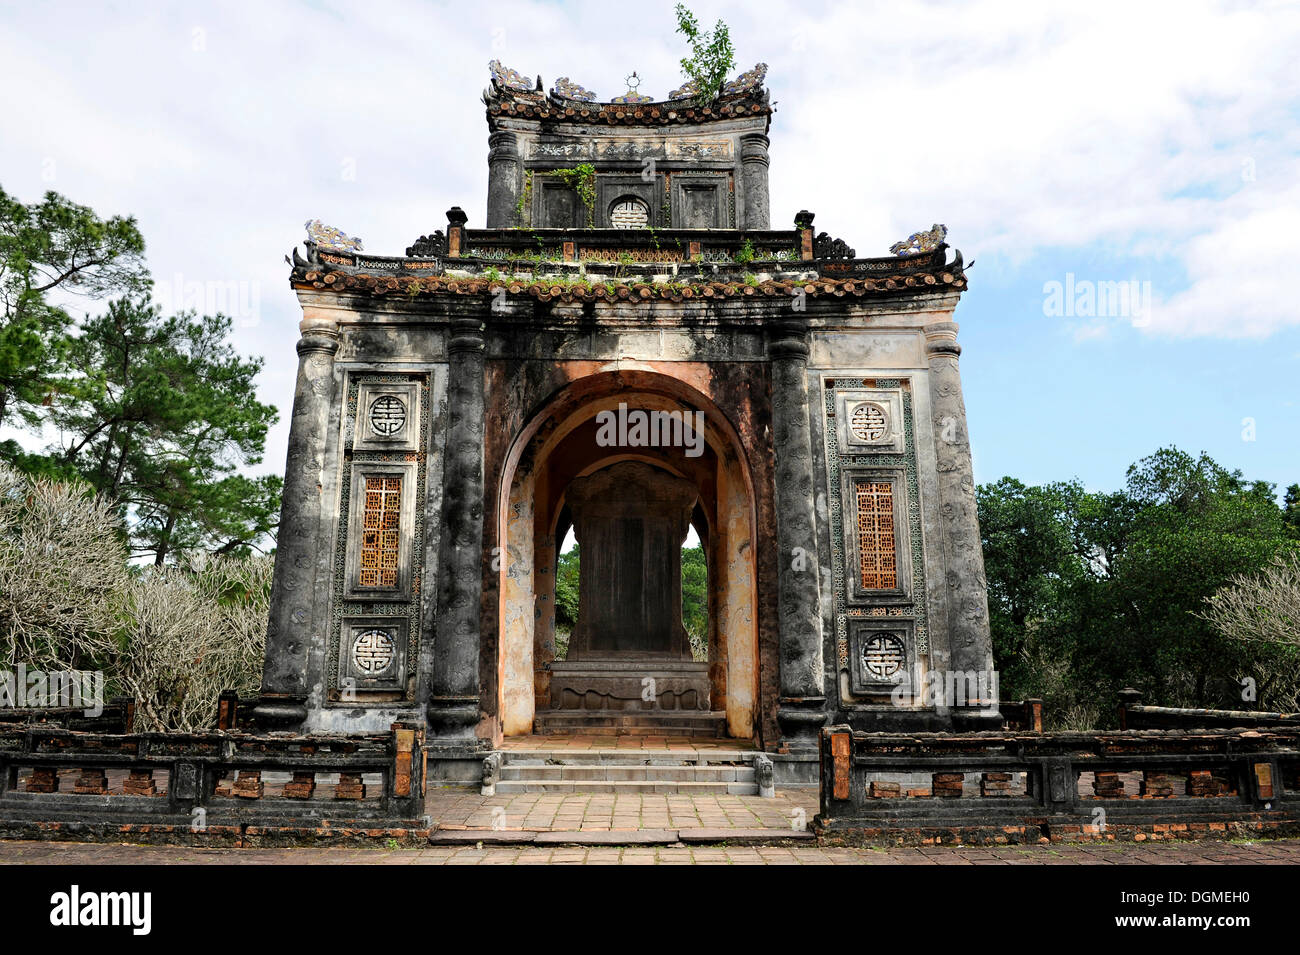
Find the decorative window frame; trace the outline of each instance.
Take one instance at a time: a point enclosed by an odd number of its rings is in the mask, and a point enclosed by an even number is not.
[[[348,534],[343,595],[345,599],[362,599],[370,601],[407,601],[411,599],[412,557],[417,472],[418,462],[380,462],[360,461],[353,463],[349,503]],[[360,560],[364,522],[365,480],[369,477],[390,477],[397,476],[402,479],[399,518],[399,548],[397,582],[393,587],[363,586],[360,582]]]
[[[852,618],[848,623],[850,689],[855,696],[868,696],[892,692],[897,686],[910,686],[915,665],[915,621],[907,618],[881,617],[877,618]],[[901,641],[904,652],[904,661],[898,671],[885,680],[868,673],[863,661],[862,653],[865,643],[875,636],[882,633],[895,636]]]
[[[714,217],[714,224],[711,228],[718,229],[733,228],[729,207],[730,177],[725,173],[703,174],[683,174],[677,173],[669,177],[671,218],[674,228],[691,228],[685,225],[685,191],[689,188],[695,188],[706,186],[713,190],[715,202]]]
[[[338,651],[338,679],[335,689],[342,692],[347,688],[363,692],[405,693],[407,687],[407,667],[409,636],[409,622],[406,617],[394,615],[370,615],[366,616],[345,616],[341,622]],[[364,673],[355,666],[352,649],[359,635],[372,630],[379,630],[388,634],[394,645],[393,661],[388,669],[380,675]]]
[[[598,174],[596,178],[597,208],[595,214],[596,228],[620,228],[613,225],[610,215],[612,204],[621,199],[634,198],[643,202],[647,210],[647,228],[663,227],[662,212],[658,198],[660,191],[658,177],[650,182],[643,181],[639,175]]]
[[[857,606],[910,602],[912,598],[913,573],[911,544],[907,518],[906,471],[901,465],[896,468],[845,466],[841,468],[840,498],[844,515],[842,531],[845,560],[845,596],[847,604]],[[896,587],[887,589],[866,589],[861,584],[859,541],[855,486],[860,481],[891,484],[895,559]]]

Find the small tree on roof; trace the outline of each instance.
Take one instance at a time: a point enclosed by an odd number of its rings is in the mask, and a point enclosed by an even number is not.
[[[702,31],[695,15],[683,4],[679,3],[675,8],[678,25],[676,31],[685,35],[691,47],[691,55],[682,59],[681,64],[684,75],[693,83],[700,99],[705,102],[711,102],[719,96],[728,74],[734,67],[734,50],[730,40],[728,27],[722,20],[718,20],[711,31]]]

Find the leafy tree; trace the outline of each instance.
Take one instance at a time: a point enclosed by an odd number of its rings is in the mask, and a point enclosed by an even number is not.
[[[681,550],[682,621],[690,642],[693,656],[697,661],[708,660],[708,617],[707,562],[703,547],[698,545]]]
[[[0,189],[0,424],[38,425],[41,409],[54,394],[64,390],[72,318],[54,299],[77,295],[95,298],[112,294],[139,294],[148,288],[150,282],[143,262],[144,242],[133,218],[115,217],[103,220],[90,209],[49,191],[39,203],[23,204]],[[22,457],[18,443],[8,441],[0,450],[5,458]]]
[[[1292,484],[1285,490],[1283,506],[1284,516],[1294,536],[1300,539],[1300,484]]]
[[[195,552],[244,553],[273,530],[279,505],[280,478],[249,478],[238,471],[261,460],[267,432],[278,416],[275,409],[252,398],[261,360],[240,357],[227,342],[231,321],[223,316],[196,316],[188,312],[167,318],[145,300],[123,299],[112,302],[104,315],[87,321],[69,350],[73,364],[82,370],[73,387],[54,404],[51,416],[64,438],[50,457],[65,473],[79,475],[101,494],[119,502],[135,556],[151,556],[156,564]]]
[[[709,103],[718,97],[729,73],[735,65],[734,52],[729,35],[729,29],[722,20],[718,20],[711,31],[702,31],[696,17],[684,4],[678,3],[675,8],[677,23],[676,32],[685,36],[691,48],[691,55],[680,60],[684,75],[693,83],[701,100]]]
[[[1277,555],[1294,551],[1297,542],[1269,484],[1248,481],[1237,471],[1226,471],[1206,455],[1195,457],[1166,447],[1130,467],[1124,491],[1090,494],[1074,483],[1028,488],[1010,478],[978,488],[996,666],[1002,671],[1004,696],[1039,695],[1047,699],[1049,715],[1069,725],[1087,725],[1109,710],[1116,690],[1134,684],[1164,704],[1241,707],[1240,680],[1252,675],[1263,685],[1259,668],[1273,665],[1257,648],[1226,636],[1201,615],[1205,599],[1238,576],[1256,572]]]
[[[1256,678],[1258,695],[1280,710],[1293,711],[1300,709],[1300,551],[1287,557],[1279,556],[1258,573],[1238,576],[1206,600],[1206,609],[1201,615],[1221,635],[1250,649],[1253,659],[1252,673]]]
[[[556,585],[556,629],[562,628],[569,633],[577,623],[579,604],[579,579],[580,557],[579,545],[575,544],[570,550],[560,555],[557,562]]]

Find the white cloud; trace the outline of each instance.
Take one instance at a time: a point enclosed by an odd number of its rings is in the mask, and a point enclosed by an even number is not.
[[[702,22],[722,17],[731,25],[740,70],[765,60],[778,109],[772,128],[772,224],[784,227],[800,207],[818,212],[817,226],[847,240],[861,255],[882,254],[897,238],[941,220],[967,256],[1004,276],[1044,250],[1107,251],[1120,280],[1155,259],[1182,268],[1190,284],[1186,290],[1161,289],[1149,334],[1259,336],[1300,320],[1286,283],[1300,229],[1296,168],[1300,9],[1292,5],[1143,4],[1030,5],[992,0],[964,5],[751,3],[694,3]],[[647,93],[665,93],[680,81],[671,2],[638,6],[637,21],[610,20],[611,5],[592,1],[567,4],[251,3],[157,8],[23,5],[0,12],[0,80],[7,92],[6,119],[0,126],[0,184],[27,201],[51,187],[102,212],[138,215],[159,281],[248,282],[259,289],[260,322],[238,330],[240,347],[268,358],[261,396],[289,411],[298,312],[282,258],[314,216],[363,238],[369,251],[398,253],[418,235],[445,226],[445,209],[459,203],[481,225],[486,194],[486,131],[480,99],[491,57],[549,83],[563,74],[609,98],[635,68]],[[279,469],[285,424],[273,436],[268,468]],[[1253,160],[1254,181],[1242,181],[1243,161]]]

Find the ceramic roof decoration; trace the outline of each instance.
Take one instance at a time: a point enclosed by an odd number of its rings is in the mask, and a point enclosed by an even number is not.
[[[493,81],[500,87],[527,92],[533,91],[534,87],[533,83],[514,70],[504,66],[499,60],[495,59],[489,62],[489,67]]]
[[[698,95],[698,86],[695,81],[691,80],[684,83],[680,87],[669,92],[668,97],[670,101],[690,98]]]
[[[597,100],[597,95],[578,84],[572,83],[566,75],[557,79],[551,91],[556,97],[581,102],[591,103]]]
[[[362,243],[360,239],[355,237],[350,237],[335,227],[324,225],[318,218],[305,223],[308,240],[318,248],[338,251],[353,252],[362,250]]]
[[[765,63],[759,62],[753,69],[742,74],[735,79],[725,84],[722,89],[722,95],[729,95],[744,92],[751,89],[761,88],[765,80],[768,67]]]
[[[638,92],[641,80],[635,70],[630,76],[626,78],[628,89],[622,96],[614,97],[610,102],[620,104],[636,104],[654,102],[651,97],[643,95]]]
[[[898,242],[890,247],[890,251],[898,256],[914,255],[933,251],[944,243],[947,233],[947,227],[942,224],[933,224],[931,229],[911,234],[907,240]]]

